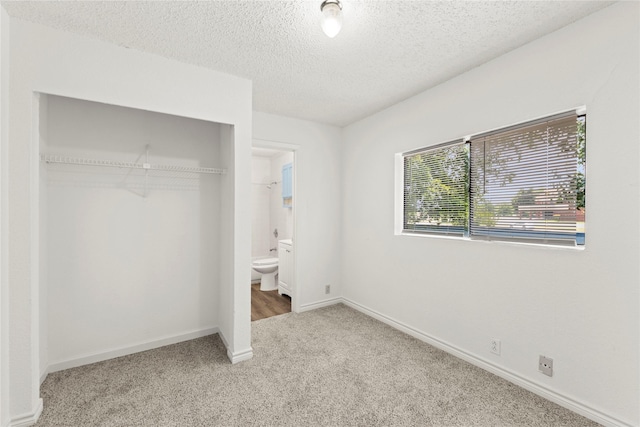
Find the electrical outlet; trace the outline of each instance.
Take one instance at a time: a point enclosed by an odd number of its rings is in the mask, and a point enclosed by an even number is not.
[[[325,294],[330,294],[331,286],[332,285],[326,285],[325,288]]]
[[[499,339],[493,338],[491,339],[490,340],[490,351],[495,354],[500,355],[501,351],[501,342]]]
[[[539,371],[548,376],[552,377],[553,373],[553,359],[540,355],[539,358]]]

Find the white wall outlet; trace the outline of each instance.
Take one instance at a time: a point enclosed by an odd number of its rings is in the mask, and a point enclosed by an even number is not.
[[[326,285],[325,288],[325,294],[330,294],[331,288],[330,290],[331,286],[332,285]]]
[[[490,341],[490,351],[495,354],[500,355],[501,353],[501,342],[500,340],[495,338],[491,338]]]
[[[540,355],[539,358],[539,371],[548,376],[552,377],[553,373],[553,359]]]

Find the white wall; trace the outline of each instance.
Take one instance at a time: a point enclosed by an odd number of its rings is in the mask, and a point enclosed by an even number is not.
[[[9,17],[4,9],[0,7],[0,236],[8,235],[8,110],[9,70]],[[8,424],[10,418],[9,403],[9,294],[8,271],[8,240],[3,236],[0,240],[0,427]]]
[[[229,355],[235,359],[251,356],[250,337],[250,294],[247,285],[250,275],[250,231],[246,225],[250,220],[250,201],[245,195],[250,193],[250,177],[246,172],[250,167],[251,133],[251,85],[249,81],[80,36],[11,18],[9,56],[3,47],[2,61],[10,60],[10,80],[8,134],[2,136],[2,151],[8,153],[6,160],[11,166],[7,187],[2,189],[2,219],[9,217],[8,233],[2,232],[2,248],[10,247],[7,263],[10,323],[9,327],[10,417],[13,423],[30,423],[37,415],[42,403],[39,397],[39,235],[38,132],[32,126],[38,122],[34,93],[38,92],[94,101],[228,124],[221,127],[221,136],[226,130],[228,138],[221,138],[221,155],[223,162],[228,161],[228,174],[221,177],[222,219],[229,219],[220,233],[221,251],[226,256],[220,270],[219,328],[226,339]],[[3,85],[3,101],[7,98]]]
[[[50,164],[45,168],[48,178],[40,192],[47,195],[41,209],[48,233],[41,229],[48,260],[41,258],[41,265],[47,265],[48,275],[41,274],[41,301],[47,308],[41,328],[41,339],[45,336],[43,326],[48,328],[48,360],[52,371],[95,361],[87,356],[104,354],[107,359],[113,351],[170,338],[175,340],[192,338],[194,333],[207,334],[217,327],[217,297],[219,290],[220,175],[150,172],[145,184],[145,172],[140,170]],[[219,125],[210,122],[54,96],[48,96],[46,145],[41,151],[77,157],[141,163],[145,161],[145,145],[149,145],[149,163],[199,167],[219,167]]]
[[[343,178],[343,295],[362,308],[406,325],[413,333],[469,358],[560,402],[608,424],[638,425],[639,379],[639,229],[638,225],[639,107],[639,3],[619,3],[344,129]],[[587,106],[587,189],[586,246],[584,250],[394,235],[394,154],[582,106]],[[554,376],[550,378],[536,371],[539,354],[554,358]],[[489,337],[502,339],[502,356],[489,353]]]
[[[42,383],[49,371],[49,335],[48,296],[49,292],[48,281],[49,277],[48,272],[48,218],[47,214],[48,188],[48,173],[46,164],[41,163],[39,169],[39,197],[38,201],[39,205],[39,284],[38,288],[40,305],[39,310],[39,368],[40,382]],[[37,95],[39,119],[39,147],[41,152],[46,152],[46,148],[48,143],[48,118],[49,116],[48,105],[49,96],[45,95]],[[63,240],[62,247],[65,246]]]
[[[222,175],[220,181],[221,190],[220,205],[221,213],[220,252],[220,288],[218,308],[220,313],[219,318],[220,335],[227,349],[227,354],[232,363],[235,363],[252,358],[251,337],[251,298],[249,282],[251,265],[250,248],[251,237],[250,228],[245,225],[251,222],[250,204],[251,178],[249,173],[251,154],[251,145],[242,126],[220,125],[220,161],[227,166],[227,174]]]
[[[288,147],[296,146],[295,157],[295,227],[294,236],[296,264],[295,280],[298,294],[293,304],[300,304],[300,309],[304,310],[340,295],[341,259],[341,219],[340,196],[342,183],[341,164],[341,129],[336,127],[264,113],[254,112],[253,121],[253,130],[254,144],[284,144]],[[326,296],[324,289],[327,284],[332,285],[332,293]]]

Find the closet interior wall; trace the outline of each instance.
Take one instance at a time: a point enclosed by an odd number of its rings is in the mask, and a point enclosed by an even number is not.
[[[220,175],[150,171],[122,168],[41,163],[40,203],[41,267],[41,334],[41,373],[50,372],[161,344],[216,332],[218,326],[218,309],[221,213],[220,206]],[[201,167],[225,168],[220,160],[220,124],[128,108],[42,94],[40,105],[40,152],[82,158]]]

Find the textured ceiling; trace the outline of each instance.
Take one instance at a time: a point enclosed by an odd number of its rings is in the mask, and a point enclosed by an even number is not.
[[[343,1],[344,22],[342,31],[333,39],[326,37],[320,27],[320,0],[314,1],[221,1],[200,2],[182,1],[161,2],[67,1],[37,2],[3,1],[2,5],[11,16],[111,42],[124,46],[247,78],[253,81],[255,110],[338,125],[346,125],[427,89],[604,7],[613,2],[549,1]]]

